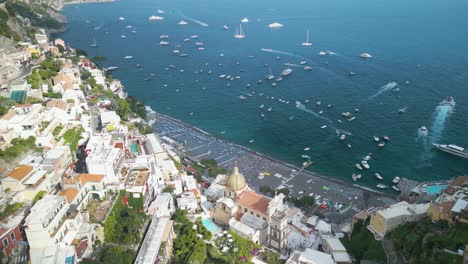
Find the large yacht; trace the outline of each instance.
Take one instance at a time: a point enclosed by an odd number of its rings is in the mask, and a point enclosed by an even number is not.
[[[462,147],[452,144],[444,145],[446,144],[437,144],[433,143],[432,145],[438,149],[451,154],[454,155],[464,158],[468,158],[468,151],[466,150]]]

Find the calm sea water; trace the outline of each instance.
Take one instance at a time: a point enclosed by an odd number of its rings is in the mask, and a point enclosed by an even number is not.
[[[373,175],[376,171],[384,176],[387,185],[395,175],[420,180],[444,179],[468,173],[468,164],[466,160],[437,151],[430,147],[431,142],[454,143],[468,148],[468,15],[468,1],[400,0],[393,1],[371,0],[354,1],[326,0],[267,1],[185,0],[169,1],[123,0],[113,3],[91,4],[68,6],[63,11],[69,20],[68,31],[59,36],[75,47],[87,50],[90,56],[101,55],[106,57],[105,65],[121,67],[114,74],[115,78],[121,79],[129,93],[139,98],[156,110],[180,119],[220,137],[294,164],[302,164],[301,154],[310,155],[315,162],[313,170],[335,177],[350,180],[355,164],[368,153],[373,153],[370,170],[363,173],[362,184],[376,185]],[[314,68],[308,73],[300,67],[290,67],[295,71],[274,87],[266,80],[260,86],[255,83],[271,71],[277,76],[285,68],[284,63],[298,64],[302,60]],[[251,20],[242,26],[247,38],[240,40],[232,38],[243,16]],[[392,139],[382,150],[373,141],[373,135],[388,135]],[[456,106],[453,110],[437,106],[449,95],[455,98]],[[196,50],[195,39],[187,42],[182,41],[195,33],[204,44],[205,50]],[[354,121],[348,122],[341,116],[341,112],[352,111],[359,109]],[[149,21],[148,17],[156,14],[157,9],[165,10],[164,21]],[[345,141],[340,141],[335,132],[336,128],[352,133]],[[385,85],[393,81],[397,82],[401,92],[385,91]],[[239,75],[240,79],[229,81],[218,79],[219,74]],[[429,136],[418,138],[417,129],[423,125],[429,129]],[[169,35],[170,46],[159,46],[160,35]],[[276,20],[284,24],[283,28],[271,30],[266,26]],[[190,55],[182,59],[171,52],[180,44],[179,50]],[[308,48],[300,45],[305,41],[307,29],[313,46]],[[301,101],[310,111],[302,111],[295,107],[295,100]],[[375,57],[366,61],[357,56],[365,51]],[[319,51],[330,51],[336,54],[318,56]],[[185,27],[177,24],[182,19],[189,23]],[[176,65],[178,70],[165,70],[170,65]],[[155,74],[151,81],[144,81],[151,73]],[[399,115],[398,110],[405,107],[407,112]],[[89,47],[95,40],[99,46],[94,48]],[[143,70],[138,71],[135,64],[141,64]],[[289,104],[277,102],[279,98],[286,100]],[[223,24],[229,25],[230,30],[223,30]],[[356,76],[348,77],[350,71],[356,72]],[[321,107],[316,106],[315,101],[322,101]],[[247,100],[239,100],[240,95],[246,96]],[[304,152],[304,147],[310,147],[311,151]],[[128,55],[134,58],[123,59]],[[268,52],[261,48],[274,50]]]

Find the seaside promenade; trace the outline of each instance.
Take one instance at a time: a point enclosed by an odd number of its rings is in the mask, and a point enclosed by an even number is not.
[[[154,130],[165,143],[171,145],[178,153],[195,161],[212,158],[216,160],[219,165],[229,170],[237,163],[246,177],[250,187],[259,192],[259,187],[265,185],[274,189],[281,188],[288,188],[294,197],[305,195],[313,196],[318,200],[334,206],[342,203],[342,208],[353,208],[357,210],[386,205],[395,202],[395,195],[381,193],[332,178],[298,168],[294,166],[255,152],[251,150],[220,139],[186,123],[168,116],[160,114],[155,114]],[[258,177],[259,173],[263,173],[265,177]]]

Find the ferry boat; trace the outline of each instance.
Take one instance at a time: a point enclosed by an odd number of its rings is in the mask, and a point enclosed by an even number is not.
[[[433,143],[432,145],[436,148],[440,150],[448,153],[454,155],[464,158],[468,158],[468,151],[466,150],[462,147],[452,144],[447,144],[449,145],[443,144],[439,144]]]

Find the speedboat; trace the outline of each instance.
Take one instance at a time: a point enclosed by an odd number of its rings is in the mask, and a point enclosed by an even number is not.
[[[324,125],[319,128],[322,128],[323,129],[327,127],[327,125]]]
[[[160,45],[168,45],[169,43],[170,42],[164,41],[160,41]]]
[[[129,59],[133,58],[133,56],[125,56],[124,59]]]
[[[393,183],[398,184],[400,180],[400,177],[396,176],[392,181]]]
[[[321,101],[317,101],[316,104],[316,106],[320,106],[321,105]]]
[[[375,177],[380,180],[383,180],[383,178],[379,173],[375,173]]]
[[[400,192],[400,190],[396,185],[392,185],[392,189],[398,192]]]
[[[348,149],[349,148],[352,148],[351,144],[347,144]]]
[[[167,35],[160,35],[160,39],[166,39],[170,37]]]
[[[242,95],[241,96],[240,94],[239,99],[244,100],[246,99],[246,97]]]
[[[262,104],[258,107],[261,109],[265,108],[264,107],[264,104]]]
[[[183,20],[182,20],[177,24],[182,25],[186,25],[189,23],[187,22]]]
[[[270,108],[267,109],[268,112],[271,112],[272,110],[271,106]]]
[[[158,14],[164,14],[165,12],[159,9],[157,11]]]
[[[380,137],[374,136],[373,138],[375,142],[379,142],[380,139],[378,138]]]
[[[313,68],[309,66],[305,66],[303,69],[305,70],[303,71],[311,71]]]
[[[404,108],[400,108],[398,111],[398,113],[402,114],[400,113],[406,113],[407,107],[402,107]]]
[[[284,25],[275,21],[275,22],[268,25],[269,28],[280,28],[284,26]]]
[[[424,126],[420,126],[422,127],[418,128],[418,135],[421,136],[427,136],[428,134],[428,129]]]
[[[353,181],[357,181],[357,179],[358,179],[356,174],[352,174],[352,179]]]
[[[250,140],[249,143],[253,143],[254,141],[255,140]]]
[[[126,35],[122,35],[119,37],[123,38],[126,38]]]
[[[301,157],[306,159],[310,159],[310,156],[306,155],[301,155]]]
[[[226,25],[224,25],[223,28],[224,30],[228,30],[230,28]]]
[[[455,106],[455,102],[452,96],[447,96],[441,104],[441,105],[453,107]]]
[[[389,136],[385,135],[381,138],[383,138],[383,140],[388,142],[390,140]]]
[[[370,169],[370,167],[368,163],[366,163],[368,162],[364,160],[360,162],[362,163],[360,164],[362,164],[364,168],[369,169]]]
[[[240,21],[243,23],[247,23],[250,21],[245,17]]]
[[[123,17],[119,17],[119,20],[124,21],[126,19]]]
[[[310,147],[306,147],[305,146],[304,151],[309,151],[310,149]]]
[[[283,76],[287,76],[291,74],[293,71],[292,69],[288,68],[284,70],[283,69],[282,74]]]
[[[304,65],[308,63],[306,61],[302,61],[298,63],[301,65]]]
[[[191,35],[190,38],[193,39],[200,37],[197,35]]]
[[[368,161],[371,159],[371,154],[370,153],[364,157],[363,160]]]
[[[376,187],[380,189],[386,189],[389,187],[383,184],[378,184]]]
[[[319,54],[320,56],[324,56],[328,54],[327,53],[323,51],[320,51]]]
[[[384,144],[386,143],[382,142],[377,145],[381,148],[382,148],[386,145]]]
[[[355,167],[360,170],[362,170],[362,168],[360,164],[358,163],[356,163]]]
[[[162,20],[165,18],[163,17],[153,15],[149,17],[148,20]]]
[[[349,71],[348,76],[353,76],[357,74],[354,72],[350,72]]]
[[[373,56],[371,54],[367,53],[363,53],[359,55],[361,56],[359,57],[367,59],[369,58],[372,58]]]
[[[265,116],[263,113],[259,115],[262,117],[263,119]]]
[[[344,134],[343,133],[340,137],[340,141],[341,139],[342,141],[346,139],[346,135]]]

